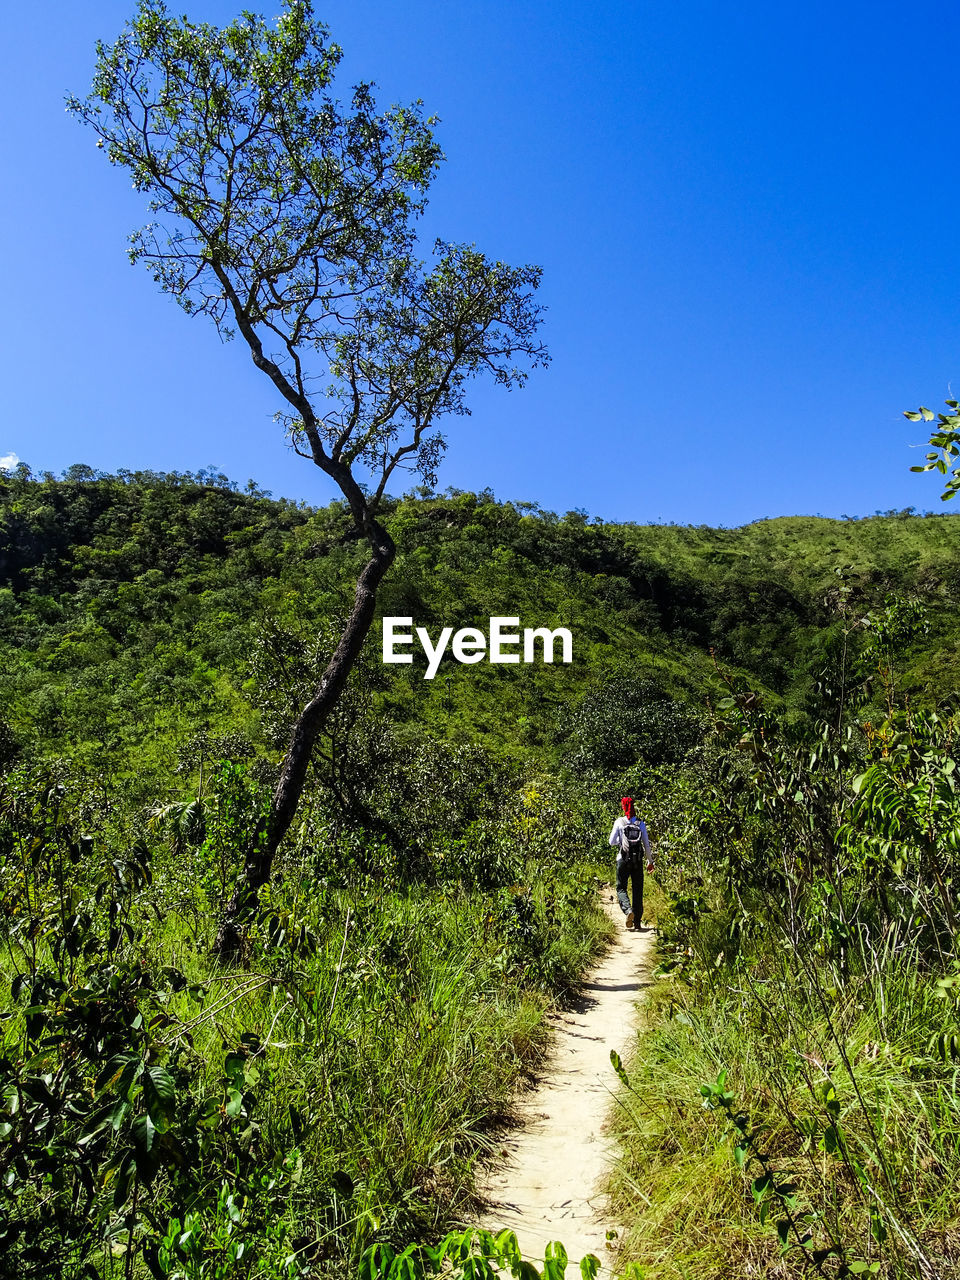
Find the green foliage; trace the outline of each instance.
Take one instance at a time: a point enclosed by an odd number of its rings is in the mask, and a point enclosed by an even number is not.
[[[923,1276],[950,1272],[957,1161],[953,1057],[957,1026],[953,997],[956,721],[952,713],[906,709],[896,701],[897,660],[924,621],[911,602],[890,601],[875,614],[851,619],[843,596],[844,642],[816,687],[817,718],[789,724],[739,678],[727,677],[728,695],[716,705],[718,754],[683,785],[671,917],[662,930],[662,1018],[645,1033],[625,1081],[638,1097],[624,1130],[640,1129],[651,1160],[641,1176],[631,1160],[621,1193],[636,1185],[650,1206],[631,1246],[641,1257],[662,1256],[657,1233],[691,1231],[663,1274],[715,1275],[718,1268],[772,1268],[775,1246],[787,1274]],[[862,718],[866,682],[879,670],[890,715],[879,724]],[[681,1206],[676,1197],[706,1150],[717,1154],[693,1201]],[[712,1131],[683,1107],[693,1091],[725,1119],[722,1131]],[[735,1175],[719,1158],[731,1154]]]
[[[288,1280],[302,1273],[301,1261],[290,1235],[290,1224],[283,1210],[282,1196],[299,1177],[302,1164],[298,1151],[294,1151],[284,1160],[281,1172],[262,1174],[255,1195],[241,1196],[226,1182],[220,1187],[215,1204],[210,1208],[203,1206],[169,1222],[166,1233],[157,1250],[157,1273],[172,1280],[225,1280],[231,1277],[252,1275]],[[264,1204],[272,1204],[274,1216],[263,1216]]]
[[[701,737],[702,727],[689,705],[676,699],[664,697],[662,689],[649,680],[620,676],[604,678],[586,692],[567,717],[568,746],[567,767],[574,771],[585,769],[605,773],[620,771],[639,765],[677,764]]]
[[[858,522],[778,521],[734,531],[600,526],[467,493],[386,503],[400,558],[382,606],[431,627],[503,614],[574,629],[573,667],[446,668],[428,685],[421,672],[361,663],[327,732],[239,971],[220,971],[207,960],[219,906],[272,782],[284,721],[326,658],[349,597],[358,554],[342,505],[314,511],[235,490],[222,476],[99,476],[84,470],[35,480],[25,471],[0,477],[0,642],[6,673],[0,706],[10,745],[0,772],[7,981],[37,973],[8,1004],[4,1079],[35,1095],[0,1146],[22,1193],[8,1192],[6,1261],[29,1275],[28,1232],[71,1273],[89,1262],[108,1276],[136,1264],[188,1273],[353,1265],[373,1242],[401,1255],[409,1240],[435,1240],[467,1205],[471,1166],[521,1072],[542,1051],[544,999],[569,991],[606,929],[592,903],[611,815],[622,793],[636,796],[657,840],[663,1019],[624,1070],[647,1149],[629,1175],[650,1199],[635,1256],[688,1241],[726,1275],[741,1265],[804,1267],[796,1232],[781,1260],[779,1187],[797,1184],[796,1218],[828,1272],[900,1265],[914,1247],[942,1259],[954,1156],[952,1075],[960,1036],[952,939],[955,719],[946,703],[956,612],[953,521],[898,514]],[[732,1113],[698,1108],[701,1087],[725,1071]],[[88,1023],[99,1018],[112,1038],[94,1063]],[[17,1170],[12,1134],[30,1159]]]
[[[257,1093],[250,1075],[242,1074],[242,1093],[229,1059],[219,1085],[210,1080],[185,1018],[176,1014],[177,1001],[203,1005],[205,986],[190,982],[178,967],[148,959],[150,937],[143,899],[149,899],[154,859],[140,839],[125,852],[105,857],[99,840],[78,830],[75,813],[62,785],[41,787],[30,776],[7,774],[0,793],[0,826],[11,1005],[6,1015],[0,1059],[0,1094],[4,1118],[0,1128],[1,1250],[15,1253],[23,1274],[100,1274],[93,1262],[99,1253],[142,1253],[156,1275],[156,1248],[147,1229],[161,1203],[182,1212],[203,1201],[226,1172],[238,1188],[254,1177],[263,1152],[258,1140]],[[262,1051],[255,1035],[241,1041],[240,1054],[257,1057]]]
[[[569,1262],[567,1251],[559,1241],[550,1242],[546,1247],[542,1271],[522,1255],[516,1235],[508,1230],[495,1235],[486,1231],[470,1230],[450,1233],[437,1247],[411,1246],[398,1255],[389,1247],[373,1246],[364,1255],[360,1271],[360,1280],[425,1280],[428,1276],[449,1275],[456,1280],[492,1280],[506,1270],[517,1280],[562,1280]],[[601,1263],[595,1255],[586,1255],[580,1262],[579,1270],[582,1280],[594,1280]]]
[[[528,883],[503,892],[475,887],[486,879],[450,860],[438,887],[419,886],[406,874],[387,882],[384,865],[361,843],[350,876],[318,878],[306,858],[290,857],[266,897],[244,970],[225,972],[206,959],[215,923],[204,869],[217,864],[221,844],[252,818],[244,767],[228,761],[207,772],[201,800],[165,812],[138,838],[61,783],[48,784],[25,770],[10,770],[0,783],[0,844],[9,997],[0,1055],[0,1264],[22,1275],[113,1275],[135,1262],[156,1276],[295,1275],[321,1260],[356,1261],[369,1242],[417,1238],[446,1224],[460,1201],[482,1132],[507,1104],[517,1073],[537,1058],[544,1042],[544,993],[571,988],[606,928],[594,903],[595,879],[555,849],[549,883],[536,859],[513,866]]]
[[[389,523],[399,547],[395,576],[382,587],[384,613],[414,614],[428,628],[516,613],[526,623],[572,626],[576,646],[573,666],[463,667],[448,661],[432,683],[422,680],[422,667],[384,668],[371,653],[321,747],[322,771],[347,799],[339,768],[358,707],[385,713],[393,731],[478,744],[553,768],[580,748],[648,768],[690,735],[718,686],[709,647],[760,691],[771,687],[794,717],[809,715],[823,663],[843,660],[843,630],[858,618],[880,618],[887,596],[925,611],[922,625],[896,633],[899,688],[916,705],[932,705],[956,680],[952,656],[957,625],[956,539],[951,518],[887,517],[856,522],[774,521],[730,531],[570,524],[478,495],[406,500],[390,506]],[[24,469],[0,476],[0,571],[8,606],[0,610],[0,656],[6,669],[0,711],[18,750],[65,757],[90,774],[108,772],[153,805],[184,798],[170,787],[171,770],[188,736],[244,737],[256,754],[271,760],[284,741],[284,719],[328,655],[360,561],[342,505],[314,511],[229,488],[225,477],[130,474],[74,480],[34,479]],[[626,680],[640,713],[604,736],[602,703],[611,680]],[[886,712],[888,695],[878,669],[870,702],[873,718]],[[378,767],[360,751],[354,765],[362,778]],[[774,581],[791,594],[789,607],[770,595]],[[379,724],[358,732],[375,749]],[[845,589],[847,620],[836,612]],[[850,566],[838,581],[836,562]]]
[[[472,245],[435,244],[436,261],[428,271],[417,259],[415,224],[442,156],[419,102],[379,109],[369,83],[356,84],[347,109],[329,93],[341,52],[314,16],[311,0],[288,0],[274,27],[248,10],[223,29],[170,16],[162,0],[140,0],[137,13],[111,47],[99,42],[92,90],[85,100],[68,97],[68,109],[94,130],[111,163],[129,170],[135,189],[149,195],[151,212],[162,216],[131,236],[130,260],[147,264],[156,282],[190,314],[208,316],[225,339],[239,334],[283,401],[279,414],[296,449],[334,479],[349,503],[357,533],[368,537],[388,480],[398,466],[410,466],[432,485],[445,444],[435,427],[441,416],[465,414],[465,384],[477,374],[490,374],[507,389],[525,382],[521,358],[545,364],[546,350],[534,340],[541,312],[532,302],[541,270],[489,260]],[[374,488],[364,495],[353,473],[358,466],[373,472]]]
[[[922,472],[934,470],[945,476],[960,450],[960,402],[948,399],[945,404],[952,412],[948,414],[936,413],[938,423],[928,442],[935,450],[927,454],[924,465],[911,467],[912,472]],[[946,481],[941,498],[945,502],[954,497],[960,486],[960,468],[955,468]],[[908,420],[916,422],[923,421],[928,423],[934,420],[934,412],[922,406],[917,411],[904,411],[904,415]]]

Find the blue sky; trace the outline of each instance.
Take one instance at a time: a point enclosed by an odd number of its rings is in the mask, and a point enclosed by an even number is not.
[[[960,386],[960,232],[951,193],[960,137],[950,93],[948,53],[960,46],[960,9],[948,3],[828,3],[552,1],[333,0],[316,8],[346,52],[337,83],[342,97],[357,79],[376,79],[386,102],[422,97],[448,158],[435,186],[425,232],[471,242],[507,261],[541,263],[552,365],[512,395],[477,384],[472,418],[454,422],[440,484],[616,519],[735,525],[780,514],[860,515],[905,506],[941,509],[936,480],[908,472],[925,437],[900,414],[922,402],[935,407]],[[100,468],[219,469],[290,497],[324,503],[334,492],[320,472],[288,452],[272,419],[276,396],[237,342],[223,347],[206,321],[189,319],[125,258],[126,236],[148,217],[140,199],[63,108],[63,93],[87,91],[96,37],[115,37],[134,4],[103,0],[84,5],[55,1],[18,8],[6,19],[2,74],[6,126],[0,144],[9,195],[0,213],[6,283],[0,338],[8,362],[0,450],[55,472],[78,460]],[[223,23],[242,6],[220,0],[178,0],[194,19]]]

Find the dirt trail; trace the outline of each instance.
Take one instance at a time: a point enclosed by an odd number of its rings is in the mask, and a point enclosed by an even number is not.
[[[499,1148],[504,1154],[479,1188],[490,1206],[480,1225],[495,1231],[509,1228],[516,1232],[523,1255],[542,1266],[547,1242],[560,1239],[574,1264],[588,1253],[595,1253],[609,1277],[614,1255],[606,1244],[606,1231],[616,1229],[598,1186],[616,1151],[616,1145],[603,1130],[617,1079],[610,1062],[611,1048],[625,1057],[635,1025],[635,1004],[650,981],[654,933],[624,931],[623,917],[610,890],[604,890],[604,905],[619,930],[609,953],[589,975],[575,1009],[553,1015],[554,1044],[535,1087],[518,1099],[517,1112],[522,1126],[504,1136]]]

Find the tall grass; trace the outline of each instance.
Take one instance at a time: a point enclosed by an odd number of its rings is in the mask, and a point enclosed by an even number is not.
[[[823,969],[781,946],[741,959],[716,980],[689,987],[667,977],[648,1001],[615,1123],[625,1154],[612,1186],[618,1208],[633,1223],[622,1254],[646,1280],[715,1280],[732,1275],[799,1276],[812,1272],[826,1275],[945,1276],[959,1273],[960,1247],[956,1186],[960,1183],[960,1070],[943,1055],[944,998],[913,947],[890,948],[870,973],[853,973],[842,988],[825,985]],[[722,1086],[732,1098],[727,1109],[703,1095],[724,1071]],[[769,1171],[786,1193],[754,1194],[756,1181]],[[735,1158],[737,1145],[744,1149],[742,1165]]]

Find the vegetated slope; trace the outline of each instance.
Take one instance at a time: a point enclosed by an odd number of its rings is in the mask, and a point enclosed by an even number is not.
[[[893,1235],[937,1259],[954,1251],[934,1238],[953,1210],[949,1078],[960,1028],[944,1003],[953,948],[954,722],[921,714],[957,688],[956,520],[900,514],[860,521],[776,520],[733,530],[602,524],[474,494],[402,499],[388,509],[400,553],[379,603],[431,630],[518,615],[522,625],[570,626],[576,640],[573,666],[445,666],[428,683],[422,657],[406,668],[381,666],[376,634],[324,736],[304,803],[248,940],[247,968],[224,973],[208,959],[215,924],[269,787],[291,709],[303,700],[351,602],[359,555],[340,506],[315,510],[237,490],[218,475],[97,475],[80,466],[61,479],[0,476],[0,851],[8,1011],[0,1060],[0,1093],[35,1101],[5,1121],[0,1153],[0,1254],[23,1276],[42,1253],[78,1273],[96,1256],[106,1277],[125,1265],[112,1247],[122,1236],[158,1276],[195,1250],[241,1276],[267,1258],[271,1275],[290,1275],[290,1249],[309,1267],[353,1267],[369,1243],[433,1237],[470,1206],[474,1162],[517,1078],[541,1051],[545,1001],[573,985],[606,929],[594,902],[612,804],[627,784],[660,836],[670,836],[657,870],[674,903],[654,903],[675,982],[656,1033],[641,1045],[634,1091],[657,1079],[664,1097],[642,1094],[643,1200],[657,1207],[629,1247],[664,1275],[727,1276],[744,1259],[772,1267],[788,1182],[763,1183],[764,1161],[805,1179],[785,1275],[804,1270],[806,1223],[830,1274],[855,1274],[894,1255]],[[737,1142],[748,1182],[731,1161],[724,1110],[752,1091],[763,1098]],[[898,1105],[892,1129],[861,1088],[875,1075]],[[911,715],[895,711],[896,686],[911,693]],[[701,1229],[682,1216],[695,1203]]]
[[[647,682],[638,699],[678,699],[698,708],[717,683],[711,652],[799,712],[817,674],[840,644],[843,629],[890,593],[920,598],[927,609],[929,636],[906,661],[905,688],[916,696],[936,698],[960,669],[960,578],[956,569],[960,525],[954,518],[899,514],[841,521],[804,517],[763,521],[740,529],[602,524],[573,511],[561,517],[523,503],[496,502],[488,492],[393,502],[389,520],[401,554],[381,593],[381,613],[410,616],[434,634],[443,626],[486,625],[490,615],[519,616],[522,625],[569,626],[576,642],[573,666],[461,666],[448,657],[431,683],[417,645],[412,667],[381,667],[376,633],[370,638],[371,677],[380,705],[395,724],[426,727],[437,736],[555,762],[569,752],[570,709],[616,674]],[[269,634],[304,652],[316,636],[328,637],[350,606],[357,554],[338,504],[319,510],[232,488],[223,476],[126,473],[110,478],[77,466],[60,479],[0,476],[0,650],[5,672],[0,711],[17,741],[93,764],[108,752],[118,772],[169,777],[176,742],[191,728],[246,735],[259,751],[267,748],[256,698]]]

